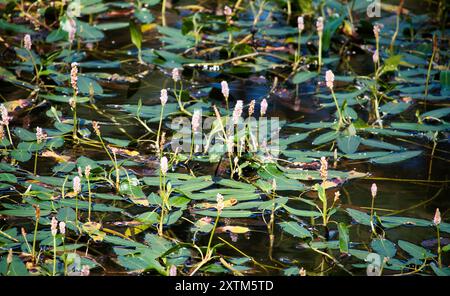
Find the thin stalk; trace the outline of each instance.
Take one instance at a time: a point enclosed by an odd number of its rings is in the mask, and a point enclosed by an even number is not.
[[[9,141],[12,147],[15,148],[14,143],[13,143],[9,127],[8,123],[6,126],[6,127]]]
[[[432,167],[434,155],[437,144],[436,139],[434,139],[433,144],[433,146],[430,158],[430,163],[428,173],[428,181],[432,180],[431,179]],[[437,136],[436,134],[435,136]]]
[[[162,105],[161,108],[161,110],[159,124],[157,135],[156,146],[157,146],[156,148],[159,154],[161,153],[160,148],[160,136],[162,125],[162,120],[164,109],[164,105]]]
[[[162,201],[161,209],[161,213],[159,226],[158,231],[158,235],[162,236],[163,234],[163,224],[164,216],[166,208],[166,201],[165,176],[160,173],[160,193]]]
[[[323,33],[321,32],[318,33],[319,38],[319,42],[318,59],[318,72],[319,74],[321,70],[322,60],[322,37]]]
[[[331,89],[332,96],[337,110],[338,112],[339,120],[338,124],[338,128],[339,130],[341,126],[342,128],[343,122],[343,116],[341,110],[339,106],[338,101],[336,97],[333,89]]]
[[[33,241],[32,254],[33,262],[37,263],[36,262],[36,246],[37,236],[37,232],[40,216],[37,215],[36,217],[36,221],[34,230]]]
[[[394,47],[395,42],[399,32],[400,18],[401,13],[403,8],[404,0],[400,0],[400,3],[397,10],[396,25],[396,29],[392,37],[390,47],[390,52],[393,53]]]
[[[33,173],[36,177],[37,169],[37,165],[38,155],[38,151],[35,152],[34,167]]]
[[[425,99],[428,95],[429,82],[432,68],[432,67],[436,52],[437,48],[436,44],[437,40],[436,39],[436,35],[434,35],[433,38],[433,49],[431,58],[428,66],[426,82],[425,91]]]
[[[91,219],[91,209],[92,203],[91,192],[90,181],[89,177],[86,177],[88,185],[88,200],[89,204],[88,209],[88,220],[90,223]]]
[[[75,105],[73,109],[74,109],[73,112],[73,139],[76,140],[78,139],[77,132],[77,117],[76,106],[76,102]],[[75,95],[74,100],[76,100],[76,96]]]
[[[166,11],[166,0],[163,0],[162,3],[161,14],[162,22],[162,26],[165,27],[166,25],[166,19],[165,15]]]
[[[27,238],[26,239],[26,234],[23,229],[22,234],[22,235],[26,244],[27,248],[30,253],[32,253],[32,251],[29,244]]]
[[[439,268],[442,268],[441,251],[442,251],[441,248],[440,233],[440,229],[439,225],[436,225],[437,233],[438,250],[438,260]]]
[[[289,23],[291,15],[292,15],[292,8],[291,1],[289,0],[287,0],[287,23]]]
[[[55,276],[56,274],[56,237],[57,236],[53,235],[53,271],[52,275]]]
[[[210,255],[210,248],[215,231],[217,226],[220,215],[220,213],[218,210],[217,214],[213,228],[211,232],[211,233],[208,244],[207,249],[206,255],[207,257],[209,253]]]
[[[374,205],[375,197],[372,196],[371,207],[370,221],[371,229],[373,234],[377,234],[376,233],[373,223],[374,209]]]

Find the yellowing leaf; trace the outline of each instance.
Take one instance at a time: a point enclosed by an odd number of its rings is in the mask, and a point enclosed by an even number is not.
[[[106,233],[101,231],[100,232],[101,225],[100,223],[94,222],[87,222],[83,224],[82,229],[96,242],[102,241],[106,235]]]
[[[241,234],[249,232],[251,230],[247,227],[239,226],[222,226],[224,227],[219,227],[215,229],[219,232],[224,232],[229,231],[236,234]]]
[[[42,152],[41,156],[50,158],[54,158],[57,162],[67,162],[71,159],[70,158],[69,156],[64,156],[60,155],[53,151],[47,150],[43,152]]]
[[[145,33],[146,32],[152,30],[156,28],[156,24],[155,23],[152,23],[148,24],[143,24],[141,27],[141,32]]]

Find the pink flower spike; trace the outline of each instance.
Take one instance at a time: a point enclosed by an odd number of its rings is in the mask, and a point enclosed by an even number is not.
[[[377,186],[374,182],[371,187],[371,194],[373,198],[375,198],[377,194]]]
[[[164,106],[165,106],[168,100],[168,94],[166,89],[162,89],[161,92],[160,97],[161,105]]]
[[[439,208],[437,208],[435,214],[433,221],[433,222],[436,226],[440,224],[441,224],[441,214]]]
[[[326,82],[326,86],[331,89],[333,89],[334,85],[334,81],[335,77],[332,71],[331,70],[327,70],[329,71],[326,71],[326,77],[325,75]]]
[[[268,104],[266,99],[263,99],[260,106],[260,116],[265,116],[266,112],[267,112]]]

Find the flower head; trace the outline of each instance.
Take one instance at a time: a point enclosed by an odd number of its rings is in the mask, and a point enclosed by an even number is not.
[[[3,124],[0,123],[0,140],[3,140],[5,137],[4,128]]]
[[[334,194],[334,202],[340,201],[339,200],[339,198],[341,195],[339,191],[336,191]]]
[[[248,112],[250,118],[253,114],[254,114],[256,102],[255,100],[252,100],[249,105],[249,109]]]
[[[71,85],[74,91],[74,95],[77,95],[78,91],[78,87],[77,83],[78,77],[78,65],[76,62],[72,62],[74,63],[71,63],[71,74],[70,72]]]
[[[306,270],[302,267],[299,271],[299,275],[302,276],[306,276]]]
[[[7,126],[8,126],[11,118],[9,117],[7,108],[2,104],[0,106],[1,117],[2,119],[0,123],[1,124]]]
[[[66,229],[66,223],[63,221],[62,220],[59,224],[59,229],[61,234],[64,235],[65,235]]]
[[[229,16],[233,15],[232,14],[232,9],[228,6],[226,5],[224,8],[224,15]]]
[[[180,79],[180,72],[178,68],[174,68],[172,71],[172,79],[175,81],[173,82],[178,82]]]
[[[69,22],[68,33],[68,39],[71,44],[74,42],[77,29],[76,27],[76,23],[73,19],[69,18],[68,24]]]
[[[7,258],[6,261],[8,265],[12,263],[13,259],[13,252],[11,248],[10,248],[8,252]]]
[[[374,182],[371,187],[371,194],[373,198],[375,198],[377,194],[377,186]]]
[[[30,51],[32,46],[32,43],[31,38],[29,34],[26,34],[24,37],[24,48]]]
[[[169,276],[176,276],[177,274],[177,269],[176,265],[172,265],[169,270]]]
[[[441,214],[439,210],[439,208],[437,208],[435,214],[433,221],[433,222],[436,226],[440,224],[441,222]]]
[[[233,113],[233,123],[236,124],[238,123],[240,117],[241,117],[243,110],[243,102],[242,100],[238,100],[236,103]]]
[[[325,157],[323,155],[320,160],[321,165],[320,168],[320,175],[323,181],[326,181],[328,177],[328,163]]]
[[[164,177],[167,173],[168,169],[168,161],[166,157],[164,156],[163,156],[160,161],[160,170],[163,176],[164,174]]]
[[[85,168],[84,173],[85,173],[85,177],[88,178],[89,178],[91,170],[91,166],[89,165],[88,164]]]
[[[54,236],[56,236],[58,228],[58,222],[56,218],[54,217],[52,217],[51,224],[51,234]]]
[[[73,189],[75,193],[75,194],[79,194],[81,191],[81,181],[79,176],[75,176],[73,179]]]
[[[161,92],[160,97],[161,105],[164,106],[165,106],[168,100],[168,94],[166,89],[162,89]]]
[[[201,111],[199,110],[195,110],[193,114],[192,121],[192,129],[195,133],[199,128],[200,126],[201,116]]]
[[[326,85],[328,88],[333,89],[335,76],[334,75],[332,71],[331,70],[327,70],[329,71],[326,71],[326,75],[325,77],[326,81]]]
[[[268,106],[267,100],[265,99],[263,99],[260,106],[260,116],[264,116],[266,114]]]
[[[216,207],[219,214],[221,213],[224,208],[224,198],[219,192],[216,197],[217,205]]]
[[[97,136],[100,136],[100,127],[98,122],[96,121],[92,121],[92,125],[95,132]]]
[[[69,100],[69,104],[73,110],[74,109],[76,108],[76,99],[75,101],[74,97],[71,97]]]
[[[379,38],[379,34],[381,30],[381,26],[379,24],[375,24],[373,27],[373,32],[376,39],[378,39]]]
[[[87,265],[83,265],[80,273],[81,276],[89,276],[90,272],[90,267]]]
[[[229,87],[227,82],[226,81],[222,81],[221,84],[221,90],[223,95],[227,100],[229,97]]]
[[[372,58],[374,63],[378,63],[379,59],[379,54],[378,50],[376,50],[373,55]]]
[[[39,144],[43,142],[47,139],[47,134],[41,129],[43,128],[37,127],[36,130],[36,135],[37,143]]]
[[[319,17],[316,22],[316,27],[319,34],[322,34],[324,27],[324,21],[323,17]]]
[[[304,30],[304,20],[303,16],[299,16],[297,19],[298,29],[300,33]]]

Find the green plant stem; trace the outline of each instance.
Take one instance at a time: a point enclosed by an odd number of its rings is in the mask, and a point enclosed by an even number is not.
[[[322,37],[323,33],[319,32],[318,34],[319,38],[319,42],[318,57],[318,72],[319,74],[321,70],[322,60]]]
[[[159,154],[161,154],[160,147],[160,136],[162,125],[162,121],[164,109],[164,105],[161,105],[161,110],[159,124],[157,135],[156,146],[156,150],[157,150]]]
[[[91,219],[91,212],[92,200],[91,193],[90,182],[89,177],[86,177],[88,185],[88,200],[89,204],[88,211],[88,220],[90,223]]]
[[[373,234],[377,234],[376,233],[373,223],[374,209],[374,203],[375,199],[372,195],[371,208],[370,221],[371,229]]]
[[[37,165],[38,155],[38,151],[35,152],[34,167],[33,173],[36,177],[37,169]]]
[[[210,252],[210,248],[215,231],[217,226],[220,215],[220,213],[218,210],[217,214],[213,228],[211,232],[211,233],[208,244],[207,249],[206,256],[207,254],[207,257]]]
[[[298,34],[298,41],[297,54],[296,60],[295,62],[297,68],[299,63],[300,62],[301,54],[301,31],[299,31]]]
[[[55,276],[56,274],[56,237],[57,236],[53,235],[53,271],[52,275]]]
[[[166,0],[163,0],[162,3],[161,14],[162,22],[162,26],[165,27],[166,25],[166,15],[165,17],[166,9]]]
[[[391,40],[390,48],[389,49],[392,54],[394,50],[394,45],[399,32],[400,18],[401,12],[403,8],[403,6],[404,0],[400,0],[400,3],[398,7],[396,21],[396,28]]]
[[[425,98],[427,98],[428,94],[429,83],[432,67],[435,56],[436,51],[434,46],[433,45],[433,50],[432,54],[428,67],[426,80],[425,91]]]
[[[32,254],[33,262],[37,263],[36,262],[36,248],[37,232],[39,221],[40,218],[38,217],[36,217],[36,221],[34,230],[33,241]]]
[[[166,208],[166,201],[165,176],[160,173],[160,192],[162,202],[161,209],[161,213],[159,226],[158,231],[158,235],[162,236],[163,234],[163,224],[164,216]]]
[[[291,1],[289,0],[287,0],[287,23],[289,23],[291,15],[292,15],[292,8]]]
[[[376,90],[374,90],[374,104],[375,112],[377,120],[378,123],[380,128],[382,129],[383,127],[380,114],[379,111],[379,104],[378,97],[376,95]]]
[[[442,252],[441,248],[440,233],[440,229],[439,225],[436,225],[437,233],[438,252],[438,260],[439,268],[442,268],[441,251]]]
[[[340,129],[342,127],[343,123],[343,116],[336,97],[333,89],[331,87],[331,91],[334,102],[338,113],[339,118],[338,121],[338,129]]]
[[[72,109],[74,109],[73,112],[73,139],[76,140],[78,139],[77,132],[77,115],[76,108],[76,104],[75,102],[75,107]],[[74,100],[76,100],[76,96],[75,95]]]
[[[9,125],[6,125],[7,132],[9,141],[12,147],[15,148],[14,143],[13,143],[9,127]]]
[[[76,213],[75,219],[75,223],[78,230],[78,194],[76,194],[75,197],[75,215]]]

